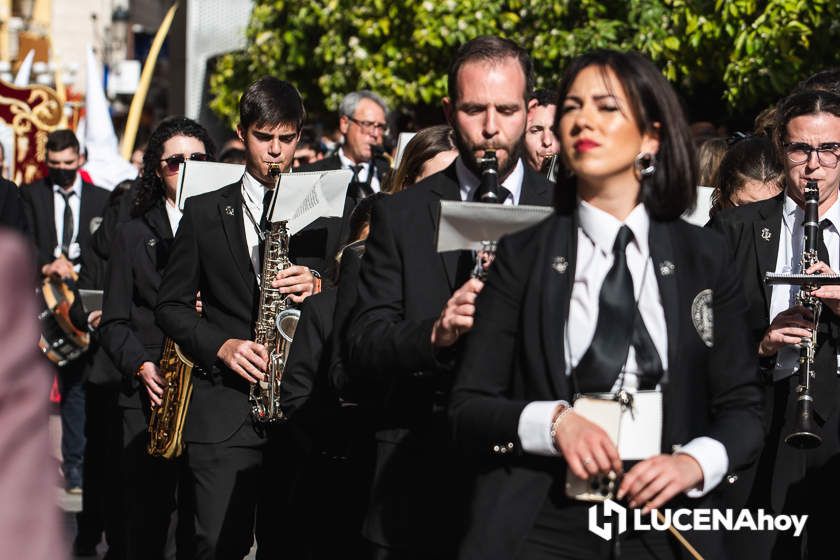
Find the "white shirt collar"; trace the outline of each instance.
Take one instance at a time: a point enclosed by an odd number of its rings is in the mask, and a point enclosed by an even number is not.
[[[355,162],[348,157],[346,155],[342,147],[340,147],[337,153],[340,160],[343,168],[351,168],[357,165],[362,165],[366,168],[369,164],[369,162]]]
[[[627,225],[635,236],[632,242],[636,244],[641,254],[645,256],[648,252],[648,237],[650,225],[650,220],[647,212],[643,204],[638,204],[623,222],[606,212],[582,200],[578,207],[578,214],[580,225],[583,231],[603,253],[607,255],[611,254],[618,232],[622,225]]]
[[[455,168],[460,188],[461,199],[465,201],[472,201],[474,194],[480,183],[480,179],[469,170],[463,162],[459,155],[455,161]],[[521,157],[512,171],[504,181],[499,185],[506,188],[511,194],[513,198],[513,204],[518,205],[520,200],[523,180],[524,180],[524,167]]]
[[[77,171],[74,181],[70,190],[80,199],[82,192],[82,182],[81,177]],[[54,193],[59,193],[64,190],[59,185],[52,184],[52,186]]]
[[[790,196],[786,194],[784,200],[784,206],[783,217],[785,224],[789,231],[796,231],[797,226],[801,226],[804,219],[804,211]],[[836,231],[840,231],[840,196],[820,218],[820,221],[827,219],[831,222],[832,228]]]
[[[246,202],[250,203],[260,208],[262,207],[264,195],[268,188],[246,171],[243,176],[242,183],[244,193],[246,197]]]

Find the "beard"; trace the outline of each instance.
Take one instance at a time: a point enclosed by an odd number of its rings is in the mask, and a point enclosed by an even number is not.
[[[457,127],[453,127],[455,143],[462,161],[466,166],[475,176],[480,177],[481,173],[480,167],[477,160],[476,151],[495,150],[503,150],[508,156],[503,160],[499,159],[499,168],[498,173],[499,179],[499,183],[503,182],[510,174],[513,170],[517,162],[521,157],[524,150],[524,135],[519,137],[515,143],[506,145],[496,141],[490,141],[479,144],[473,144],[463,137],[460,131]]]

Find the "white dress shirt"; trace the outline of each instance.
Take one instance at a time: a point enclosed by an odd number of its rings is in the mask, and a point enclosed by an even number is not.
[[[70,190],[75,194],[69,197],[68,201],[73,214],[74,228],[74,232],[68,257],[74,259],[80,257],[80,250],[77,242],[80,229],[80,213],[82,189],[82,180],[78,173]],[[57,258],[61,253],[61,243],[63,238],[64,222],[65,199],[61,192],[63,189],[57,185],[52,185],[54,196],[54,214],[57,245],[54,250],[54,256]]]
[[[578,363],[592,342],[597,324],[599,296],[602,284],[613,263],[612,248],[621,225],[627,225],[633,233],[633,239],[626,248],[627,263],[632,278],[639,311],[661,360],[664,374],[663,381],[667,379],[669,367],[667,355],[668,336],[663,307],[648,245],[649,217],[643,205],[638,205],[623,223],[611,215],[581,200],[578,209],[579,222],[575,276],[570,301],[569,318],[565,331],[565,358],[567,376]],[[519,420],[518,433],[524,452],[546,456],[559,456],[550,435],[554,412],[560,401],[534,401],[525,406]],[[728,470],[728,456],[722,443],[708,437],[699,437],[681,446],[678,452],[690,455],[699,463],[704,477],[703,488],[686,491],[689,497],[699,497],[716,487]],[[631,393],[638,389],[638,372],[634,350],[631,345],[625,365],[612,390],[623,388]]]
[[[524,177],[524,167],[521,158],[520,158],[514,168],[505,180],[501,182],[500,186],[504,187],[511,193],[501,203],[505,205],[519,205]],[[460,188],[461,199],[464,201],[473,201],[474,195],[480,184],[480,178],[475,175],[468,169],[459,156],[456,160],[456,174]]]
[[[371,172],[372,160],[365,162],[356,163],[347,157],[344,152],[340,147],[337,153],[342,165],[342,169],[351,169],[357,165],[362,165],[362,166],[357,175],[357,181],[364,183],[368,178],[368,174]],[[371,178],[370,187],[374,193],[379,192],[381,188],[380,182],[375,172]]]
[[[261,268],[259,249],[260,239],[257,231],[263,210],[263,200],[265,193],[270,190],[249,173],[245,172],[242,181],[243,207],[243,220],[249,257],[259,285],[260,282]],[[255,226],[248,215],[249,210],[257,226]]]
[[[775,269],[775,273],[802,273],[800,263],[804,242],[804,211],[789,196],[785,196],[779,244]],[[840,233],[837,228],[840,223],[840,198],[819,219],[828,219],[832,224],[823,231],[823,237],[829,256],[829,266],[836,271],[840,262]],[[772,321],[779,313],[796,304],[795,298],[800,289],[796,286],[776,285],[772,287],[769,317]],[[774,381],[782,379],[794,374],[797,368],[800,352],[796,347],[788,345],[779,350],[773,374]]]
[[[173,237],[177,232],[182,215],[181,211],[177,205],[164,198],[164,205]]]

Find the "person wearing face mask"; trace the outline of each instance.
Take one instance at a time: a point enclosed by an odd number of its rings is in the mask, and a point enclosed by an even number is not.
[[[558,178],[556,212],[542,223],[501,239],[485,285],[475,302],[474,325],[466,343],[453,386],[449,412],[451,430],[458,447],[477,461],[468,530],[459,550],[461,559],[658,559],[686,557],[681,544],[666,531],[646,531],[632,523],[637,516],[626,511],[627,526],[604,537],[595,534],[589,521],[602,507],[580,499],[586,492],[568,490],[566,484],[578,479],[590,491],[587,481],[611,473],[619,477],[612,498],[646,516],[650,509],[713,508],[717,503],[716,488],[730,470],[744,467],[758,455],[762,437],[760,388],[745,316],[746,303],[738,275],[732,271],[722,236],[679,219],[695,198],[697,168],[689,130],[675,93],[655,65],[638,53],[597,50],[572,59],[560,82],[556,123],[565,168],[574,172]],[[616,437],[580,410],[579,398],[598,399],[620,413],[617,396],[634,408],[621,418]],[[720,532],[695,531],[685,536],[707,558],[726,558]],[[636,412],[652,421],[643,427],[630,423]],[[629,434],[636,445],[632,454],[619,440]]]
[[[35,246],[38,266],[42,275],[77,280],[77,288],[101,289],[104,273],[104,262],[90,249],[91,236],[99,226],[109,195],[108,191],[82,180],[78,172],[82,159],[77,138],[71,130],[62,129],[49,133],[46,144],[47,177],[34,183],[22,186],[20,192],[29,226],[29,235]],[[59,387],[61,394],[62,443],[63,469],[67,491],[80,493],[82,486],[82,462],[85,445],[85,397],[83,385],[88,359],[94,353],[90,350],[86,355],[59,368]],[[94,312],[88,318],[90,327],[97,327],[99,312]]]
[[[498,160],[498,204],[549,205],[552,198],[551,184],[523,163],[523,137],[526,128],[527,104],[533,86],[532,63],[528,53],[513,41],[485,35],[460,46],[448,74],[449,97],[442,102],[452,130],[459,157],[445,169],[396,194],[375,202],[359,279],[356,306],[346,334],[347,364],[385,396],[376,417],[377,466],[363,530],[376,558],[448,558],[454,555],[468,483],[460,477],[459,461],[452,455],[445,419],[446,402],[461,338],[471,329],[473,302],[483,283],[469,277],[474,258],[470,251],[437,253],[435,243],[436,222],[441,200],[476,201],[481,197],[479,158],[494,149]]]
[[[319,171],[343,169],[351,169],[354,173],[349,185],[347,194],[354,202],[381,190],[382,184],[390,166],[382,154],[381,147],[387,128],[388,107],[385,101],[377,94],[367,89],[346,94],[340,105],[339,129],[345,140],[335,155],[300,167],[299,171]]]
[[[759,359],[766,392],[765,422],[768,432],[763,453],[756,467],[743,473],[733,486],[731,499],[752,509],[763,508],[773,514],[792,513],[809,515],[804,534],[800,538],[783,531],[742,532],[731,534],[733,550],[738,554],[758,558],[833,558],[836,513],[834,509],[840,494],[835,483],[840,451],[840,314],[840,287],[824,286],[811,293],[822,301],[817,333],[812,389],[815,432],[823,440],[817,449],[797,449],[783,441],[793,432],[798,419],[796,391],[802,338],[811,338],[815,320],[810,310],[797,303],[798,287],[786,285],[767,286],[764,282],[765,273],[831,273],[840,269],[840,114],[840,96],[828,91],[804,90],[783,100],[777,108],[773,130],[774,153],[783,171],[784,191],[771,199],[719,211],[709,225],[727,235],[737,268],[732,272],[744,278],[753,348]],[[804,240],[805,188],[808,181],[816,181],[819,193],[818,208],[820,231],[817,244],[818,263],[802,271],[801,261]]]

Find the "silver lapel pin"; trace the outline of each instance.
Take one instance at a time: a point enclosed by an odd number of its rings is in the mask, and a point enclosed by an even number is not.
[[[766,227],[761,230],[761,235],[762,239],[769,242],[770,241],[772,236],[771,232],[768,227],[767,229]]]
[[[568,267],[568,263],[565,257],[561,256],[558,256],[553,258],[552,264],[552,268],[556,271],[561,274],[565,274]]]
[[[157,241],[155,238],[149,238],[146,243],[148,247],[152,248],[156,245]]]
[[[225,213],[230,216],[234,216],[234,210],[232,206],[229,205],[225,207]]]
[[[664,277],[664,276],[668,276],[672,275],[675,271],[675,264],[667,260],[660,263],[659,266],[660,275]]]

